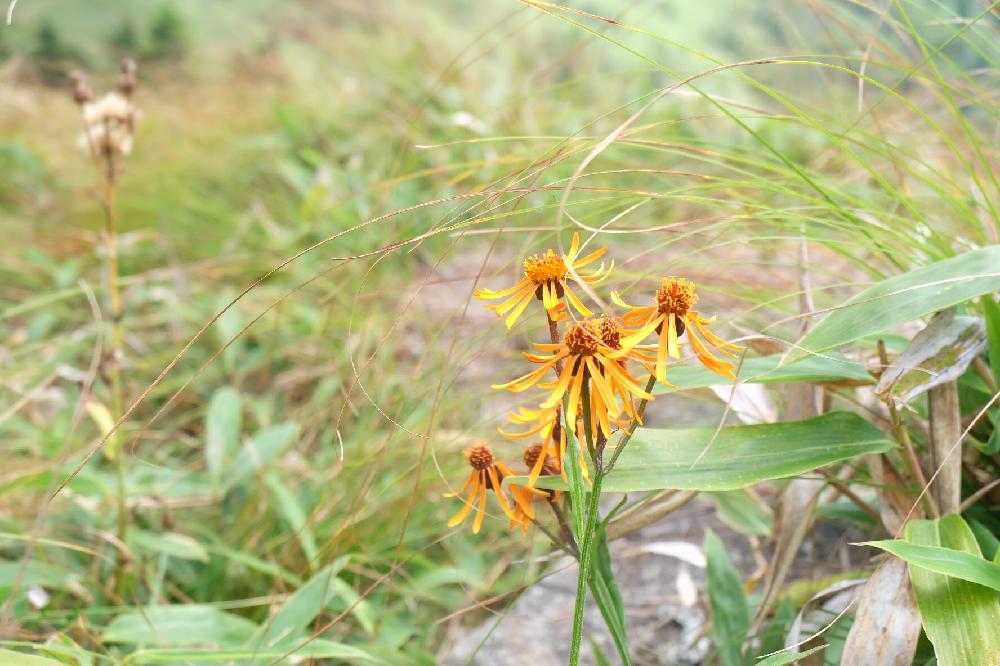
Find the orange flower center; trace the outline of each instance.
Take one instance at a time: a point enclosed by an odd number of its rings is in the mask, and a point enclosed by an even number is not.
[[[477,445],[466,450],[465,454],[470,466],[478,471],[484,471],[493,466],[495,460],[491,450],[487,445]]]
[[[566,275],[568,271],[563,257],[556,254],[550,249],[543,255],[534,255],[524,260],[525,276],[536,284],[542,284],[549,281],[562,280]]]
[[[565,334],[563,341],[572,354],[591,355],[596,354],[602,341],[600,327],[599,323],[591,320],[585,320],[571,326]]]
[[[697,302],[698,298],[695,292],[695,284],[687,279],[670,277],[663,279],[661,287],[656,292],[657,305],[660,312],[667,313],[672,313],[679,316],[685,315]]]
[[[614,318],[606,315],[602,315],[598,322],[599,336],[603,344],[609,348],[617,350],[621,348],[621,340],[623,336],[623,331],[619,322]]]

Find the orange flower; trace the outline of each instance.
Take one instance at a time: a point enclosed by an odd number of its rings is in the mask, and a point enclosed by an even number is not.
[[[607,247],[603,247],[581,258],[577,258],[579,250],[579,233],[574,233],[570,249],[566,255],[557,255],[550,249],[543,255],[534,255],[524,260],[524,276],[512,287],[499,291],[484,289],[477,290],[474,295],[481,300],[505,299],[501,304],[487,306],[501,317],[507,314],[506,327],[511,328],[534,296],[542,302],[550,318],[556,321],[566,318],[565,305],[561,300],[564,296],[582,316],[586,317],[592,314],[570,288],[569,282],[574,281],[588,285],[598,284],[607,278],[614,266],[614,262],[605,270],[603,262],[596,270],[584,275],[576,272],[581,268],[597,260],[606,252]]]
[[[534,519],[534,515],[528,490],[520,486],[510,486],[516,509],[512,507],[500,485],[504,478],[516,475],[506,464],[496,459],[488,445],[481,443],[467,449],[464,453],[472,471],[464,486],[457,492],[444,494],[446,498],[464,495],[468,490],[468,496],[463,499],[464,505],[448,522],[448,527],[454,527],[462,523],[475,506],[476,514],[473,526],[473,533],[479,533],[484,518],[487,490],[494,490],[503,511],[512,520]]]
[[[548,355],[524,353],[526,359],[541,366],[537,369],[513,381],[492,387],[519,392],[536,385],[550,391],[548,398],[539,405],[542,410],[551,410],[557,407],[568,392],[566,423],[575,423],[581,407],[582,390],[586,381],[590,389],[590,404],[586,406],[592,423],[598,425],[606,437],[611,435],[610,421],[618,419],[622,409],[616,396],[623,396],[631,409],[630,397],[654,398],[639,386],[637,380],[629,374],[620,360],[629,354],[630,350],[612,348],[602,340],[600,321],[585,320],[570,326],[559,344],[534,344],[538,349]],[[564,361],[564,368],[554,384],[538,384],[544,374],[559,361]]]
[[[698,360],[709,370],[730,379],[735,379],[733,362],[718,359],[709,349],[709,345],[725,356],[733,357],[744,348],[721,340],[707,328],[716,318],[707,319],[691,308],[698,302],[694,283],[682,278],[669,277],[663,279],[661,286],[656,293],[656,304],[649,306],[632,306],[625,303],[617,293],[612,292],[612,300],[618,305],[629,310],[622,318],[627,325],[639,327],[622,340],[622,348],[632,348],[655,331],[660,335],[654,371],[657,381],[666,382],[666,358],[668,354],[674,358],[680,358],[678,338],[685,333]],[[698,335],[705,337],[705,342],[699,339]]]
[[[560,474],[560,466],[558,461],[555,457],[545,454],[545,444],[535,444],[526,448],[523,455],[524,464],[530,469],[538,468],[542,476],[555,476]],[[519,528],[523,534],[527,534],[527,527],[533,518],[528,516],[519,504],[515,509],[516,518],[511,518],[509,525],[511,529]],[[544,497],[550,500],[558,499],[561,493],[553,490],[537,490],[529,487],[529,503],[540,497]]]

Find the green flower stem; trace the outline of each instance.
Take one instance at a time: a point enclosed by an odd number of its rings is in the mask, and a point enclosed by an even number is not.
[[[599,512],[600,495],[604,477],[610,472],[636,429],[649,399],[643,398],[637,410],[638,419],[634,419],[620,441],[606,467],[602,466],[594,447],[589,409],[583,409],[584,427],[588,448],[591,452],[594,470],[594,479],[588,506],[585,526],[580,545],[577,591],[575,600],[569,662],[570,666],[578,666],[582,639],[584,613],[589,582],[594,540]],[[585,405],[589,404],[589,383],[584,382],[580,401]],[[645,393],[650,393],[655,383],[655,376],[651,374],[645,388]]]

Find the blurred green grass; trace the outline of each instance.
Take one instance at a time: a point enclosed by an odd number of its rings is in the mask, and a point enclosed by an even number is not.
[[[0,90],[12,100],[0,117],[0,232],[8,241],[0,251],[0,430],[8,465],[0,476],[0,584],[15,640],[67,639],[108,658],[130,649],[100,637],[115,617],[142,603],[206,603],[261,624],[323,566],[346,556],[330,606],[315,617],[333,621],[362,594],[364,602],[322,633],[398,662],[430,662],[466,617],[485,617],[483,608],[435,622],[484,598],[517,590],[540,572],[520,561],[530,547],[493,519],[483,539],[444,528],[455,506],[439,496],[462,476],[461,447],[493,433],[510,404],[485,386],[516,367],[516,350],[469,300],[473,278],[503,285],[516,270],[516,257],[554,244],[561,188],[593,146],[666,85],[712,66],[699,51],[724,63],[778,55],[819,64],[765,65],[717,75],[655,105],[589,168],[562,219],[596,227],[623,213],[607,234],[624,288],[668,271],[695,276],[736,332],[759,331],[794,340],[798,322],[772,323],[799,312],[798,243],[814,242],[813,287],[820,308],[874,276],[996,239],[996,195],[990,162],[974,153],[998,113],[988,93],[998,46],[984,38],[990,26],[975,26],[958,37],[942,16],[979,14],[960,3],[907,3],[929,45],[942,46],[930,72],[918,48],[859,7],[839,7],[817,14],[790,2],[759,10],[737,2],[639,5],[618,17],[648,34],[546,7],[553,15],[510,3],[172,3],[185,25],[183,59],[140,60],[140,134],[121,185],[122,261],[127,307],[126,397],[137,397],[203,324],[253,281],[306,248],[376,216],[405,211],[328,242],[274,274],[234,305],[150,395],[124,427],[133,515],[134,597],[120,600],[104,587],[113,554],[113,469],[98,455],[49,506],[43,502],[102,433],[79,404],[89,365],[103,331],[87,299],[101,300],[100,212],[89,192],[95,175],[73,144],[80,124],[67,91],[40,82],[33,53],[36,26],[50,20],[99,82],[111,81],[116,53],[105,42],[124,21],[133,22],[142,41],[161,6],[153,3],[22,1],[4,35],[14,55],[1,65]],[[223,447],[221,473],[205,466],[206,429],[213,398],[231,389],[240,397],[241,424]],[[868,76],[905,94],[904,100],[867,85],[878,111],[855,119],[857,80],[832,66],[855,68],[865,44],[874,45]],[[33,609],[24,590],[41,585],[53,596],[46,609]],[[481,196],[515,182],[554,190]],[[447,231],[385,254],[381,249],[434,229]],[[618,4],[595,1],[586,11],[615,16]],[[540,328],[520,325],[518,341],[532,340]],[[106,386],[95,377],[94,400],[105,400]],[[177,400],[150,425],[176,390]],[[27,546],[28,533],[48,540]]]

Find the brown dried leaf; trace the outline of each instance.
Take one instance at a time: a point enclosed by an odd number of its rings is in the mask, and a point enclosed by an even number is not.
[[[981,318],[968,316],[957,316],[953,308],[936,314],[928,326],[915,336],[906,349],[883,373],[874,391],[884,402],[892,398],[898,404],[904,404],[934,387],[957,379],[974,359],[985,349],[987,342],[985,326]]]
[[[874,573],[865,586],[861,594],[854,622],[848,635],[841,661],[842,666],[865,666],[872,664],[891,666],[909,666],[913,660],[921,630],[921,621],[909,579],[905,562],[895,557],[884,562]]]

